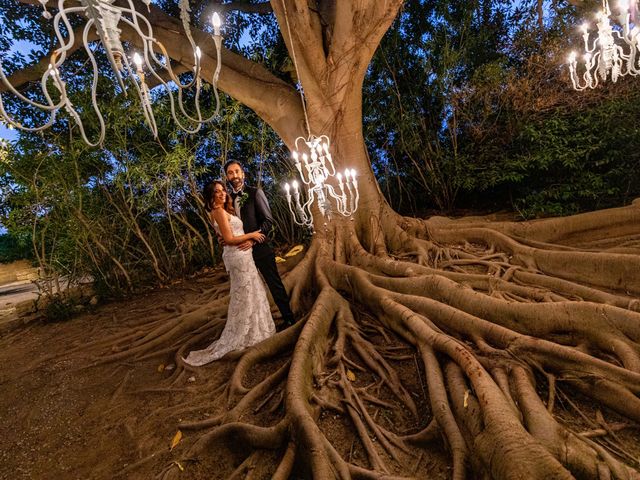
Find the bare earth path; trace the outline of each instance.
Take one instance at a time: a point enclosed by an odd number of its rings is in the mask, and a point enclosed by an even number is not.
[[[172,407],[185,403],[215,382],[223,385],[233,372],[234,359],[219,361],[195,371],[175,386],[169,382],[173,365],[171,355],[136,361],[93,365],[94,359],[73,350],[87,343],[104,339],[137,323],[144,324],[149,313],[160,307],[169,312],[178,305],[202,303],[201,292],[217,284],[223,291],[228,285],[220,282],[219,271],[168,289],[158,290],[131,300],[103,305],[66,322],[54,323],[39,322],[0,337],[0,480],[49,479],[53,480],[126,479],[152,479],[181,455],[190,443],[189,432],[185,432],[178,446],[171,452],[170,445],[177,431],[177,424],[184,419],[199,420],[215,413],[215,405],[208,405],[184,418],[180,415],[172,415]],[[207,460],[189,466],[181,477],[190,479],[227,479],[244,459],[237,449],[226,449],[223,443],[217,446]],[[322,421],[329,432],[333,431],[334,443],[357,459],[349,432],[344,433],[339,416],[330,416]],[[445,451],[434,451],[432,458],[426,459],[436,478],[448,478],[450,469]],[[280,415],[282,406],[276,404],[272,414]],[[216,398],[212,389],[210,399]]]
[[[169,448],[180,418],[163,417],[162,412],[176,402],[185,399],[204,377],[216,377],[225,374],[232,362],[223,361],[194,373],[192,381],[185,379],[182,392],[162,392],[142,391],[164,388],[170,370],[158,372],[160,364],[171,364],[170,356],[126,363],[91,366],[93,360],[70,351],[84,343],[104,338],[136,322],[145,322],[145,313],[161,305],[174,305],[178,302],[188,302],[197,295],[199,285],[211,283],[212,278],[204,277],[186,284],[154,292],[129,301],[109,304],[63,323],[38,323],[0,337],[0,479],[65,479],[153,478],[170,460]],[[145,459],[143,468],[132,471],[125,467]],[[221,453],[218,460],[231,466],[234,462]],[[224,468],[217,470],[224,474]]]
[[[133,301],[107,305],[64,323],[37,324],[0,338],[0,449],[0,479],[97,479],[118,478],[117,474],[126,464],[135,462],[146,449],[156,450],[168,445],[175,430],[175,422],[152,422],[157,433],[155,445],[139,445],[134,437],[140,419],[171,403],[171,399],[161,395],[127,393],[140,389],[156,387],[162,385],[163,373],[157,372],[158,360],[149,360],[129,365],[105,365],[89,368],[90,359],[64,353],[79,345],[78,337],[90,341],[110,334],[122,326],[119,319],[126,317],[131,321],[131,309],[143,309],[159,301],[167,301],[167,291],[159,291]],[[51,355],[56,357],[35,368],[30,367],[34,362]],[[125,375],[130,379],[126,387],[114,396]],[[176,288],[169,295],[181,296],[181,288]],[[136,478],[125,473],[119,478]],[[144,475],[138,478],[151,478]]]

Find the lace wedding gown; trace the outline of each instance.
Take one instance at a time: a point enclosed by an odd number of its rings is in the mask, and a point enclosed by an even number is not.
[[[230,297],[226,325],[219,339],[203,350],[190,352],[184,362],[196,366],[203,365],[222,357],[230,351],[241,350],[258,343],[271,336],[275,333],[275,325],[271,315],[270,308],[264,284],[258,272],[253,259],[251,250],[242,251],[234,246],[224,246],[222,257],[227,271],[230,277]],[[230,225],[234,236],[239,236],[244,234],[241,220],[237,216],[228,215]],[[218,225],[214,223],[214,227],[219,234]]]

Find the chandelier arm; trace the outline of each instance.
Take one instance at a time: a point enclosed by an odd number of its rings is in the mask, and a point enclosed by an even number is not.
[[[17,85],[18,87],[35,80],[40,80],[42,73],[50,62],[51,55],[60,48],[59,47],[49,53],[42,56],[36,63],[17,71],[6,77],[6,81],[0,82],[0,92],[4,92],[10,89],[10,86]],[[74,38],[79,39],[67,48],[67,53],[72,53],[84,46],[80,40],[82,35],[75,34]],[[89,36],[91,42],[97,39],[97,35],[93,34]],[[76,31],[79,32],[84,28],[84,25]],[[4,85],[8,85],[5,90]],[[15,94],[15,90],[10,91]]]
[[[328,168],[327,170],[328,176],[333,176],[336,174],[336,170],[331,156],[328,152],[326,155],[326,157],[331,167],[331,172],[328,171]]]
[[[574,66],[570,67],[570,75],[574,89],[578,91],[582,91],[587,87],[585,86],[581,86],[579,80],[579,76],[578,78],[576,71]]]
[[[170,65],[170,61],[171,57],[162,43],[149,35],[144,33],[136,20],[139,18],[142,19],[149,31],[152,31],[152,26],[146,17],[133,9],[131,13],[134,19],[130,20],[125,17],[121,18],[123,22],[133,28],[135,32],[139,35],[142,40],[144,51],[145,62],[150,70],[155,70],[148,60],[149,56],[153,59],[155,63],[167,71],[171,79],[178,87],[183,89],[191,87],[195,82],[195,78],[186,84],[182,84],[174,72]],[[157,57],[153,48],[154,44],[158,45],[165,59],[164,63]],[[196,65],[199,71],[200,62],[196,55],[194,55]]]
[[[200,87],[199,76],[194,73],[194,77],[197,87],[195,100],[196,104],[197,118],[190,115],[185,111],[182,95],[183,89],[188,87],[182,87],[178,82],[178,104],[181,112],[185,118],[198,125],[192,129],[185,127],[178,119],[176,115],[173,93],[170,87],[158,73],[152,67],[146,56],[144,61],[154,77],[162,84],[169,95],[171,108],[172,116],[179,126],[188,133],[195,133],[200,130],[202,124],[212,121],[219,113],[219,97],[216,86],[214,84],[214,91],[216,98],[216,109],[211,116],[203,120],[198,100],[200,93]],[[168,73],[171,69],[165,69]],[[192,85],[192,82],[186,85]],[[145,47],[145,53],[146,55],[146,45]]]
[[[347,181],[347,186],[349,193],[349,205],[350,205],[349,209],[352,213],[354,210],[354,198],[353,189],[350,183],[348,182]]]
[[[220,108],[220,98],[218,89],[216,85],[213,85],[214,89],[214,95],[216,103],[216,108],[212,116],[212,118],[219,116]]]
[[[326,184],[325,187],[328,193],[336,202],[337,211],[342,215],[345,216],[346,208],[346,207],[343,202],[342,195],[337,194],[334,189],[332,185]]]
[[[201,128],[202,124],[212,120],[218,113],[219,107],[216,108],[216,112],[210,117],[203,121],[198,104],[196,104],[198,118],[194,118],[185,111],[182,99],[182,93],[183,89],[188,88],[197,82],[198,74],[194,74],[194,79],[186,84],[182,84],[174,73],[170,65],[171,58],[162,43],[147,35],[142,30],[136,23],[124,17],[122,21],[134,29],[142,39],[143,45],[143,57],[146,65],[151,73],[165,89],[169,98],[172,118],[181,129],[190,134],[196,134]],[[157,73],[149,59],[150,57],[167,72],[178,88],[178,104],[181,112],[187,120],[196,124],[194,128],[185,126],[178,118],[175,107],[175,100],[173,96],[173,91],[166,81]],[[150,92],[143,87],[141,91],[137,89],[145,109],[145,115],[151,128],[157,133],[157,127],[153,127],[156,124],[149,98]],[[163,65],[155,55],[152,45],[157,44],[162,51],[165,58],[166,65]],[[150,30],[151,26],[146,18],[136,12],[136,16],[141,17]],[[196,55],[197,66],[196,67],[199,71],[199,60]],[[125,63],[129,64],[128,58]]]
[[[195,82],[195,77],[190,81],[188,83],[182,84],[180,80],[174,73],[170,66],[170,60],[171,58],[163,44],[153,39],[151,44],[156,43],[162,51],[162,54],[165,58],[165,64],[158,62],[162,67],[166,69],[169,73],[173,82],[181,89],[186,89],[191,87]],[[194,61],[198,74],[200,70],[200,62],[196,55],[194,55]],[[150,50],[153,52],[153,49]],[[155,59],[155,53],[154,56]]]
[[[183,93],[183,89],[179,88],[177,94],[178,92],[178,104],[180,111],[184,117],[190,121],[199,125],[203,123],[201,113],[197,101],[199,97],[199,87],[196,93],[196,108],[197,118],[192,116],[187,113],[184,107]],[[198,130],[200,129],[198,126]]]
[[[592,53],[595,51],[598,40],[599,39],[595,38],[594,39],[592,43],[592,47],[590,49],[588,48],[587,47],[588,42],[585,42],[585,52],[588,53]]]
[[[96,143],[92,143],[87,139],[81,121],[80,124],[81,133],[84,139],[90,146],[94,147],[102,143],[104,139],[106,129],[104,119],[99,108],[97,100],[98,71],[98,67],[93,53],[89,47],[88,41],[89,33],[93,21],[91,19],[86,25],[83,34],[83,41],[85,48],[93,69],[93,77],[91,91],[92,103],[94,111],[98,119],[100,126],[100,132],[98,140]]]
[[[586,70],[584,74],[583,73],[583,77],[585,81],[585,88],[587,88],[594,89],[598,84],[598,75],[591,75],[590,70]]]
[[[601,60],[602,62],[602,52],[600,51],[594,55],[592,63],[597,66]],[[594,80],[593,86],[590,88],[596,88],[600,82],[600,78],[597,74],[592,76]]]
[[[141,70],[138,73],[140,84],[133,73],[128,57],[124,56],[124,60],[126,69],[137,93],[141,104],[142,109],[147,125],[151,128],[154,138],[158,139],[158,132],[157,125],[151,104],[150,93],[148,88],[144,80],[144,75]]]
[[[293,216],[295,223],[301,226],[307,226],[311,220],[307,215],[304,210],[299,200],[299,191],[294,189],[294,204],[296,213]],[[312,196],[312,192],[310,190],[309,195]],[[301,219],[298,222],[298,216]]]
[[[98,141],[94,143],[89,140],[86,134],[81,118],[73,106],[67,95],[65,83],[60,77],[59,72],[55,66],[47,70],[43,76],[42,83],[43,92],[49,102],[52,103],[47,87],[47,79],[52,76],[53,82],[61,96],[61,101],[62,105],[75,122],[79,129],[82,137],[85,142],[93,148],[103,142],[105,128],[103,118],[97,105],[96,92],[98,73],[98,68],[93,55],[89,48],[86,40],[88,32],[94,20],[90,20],[85,26],[83,36],[84,44],[93,68],[93,79],[91,91],[93,107],[98,117],[101,129]]]
[[[78,13],[86,11],[85,7],[73,7],[66,10],[59,10],[55,16],[53,22],[54,30],[60,46],[55,50],[51,56],[54,60],[52,63],[56,68],[66,60],[67,51],[71,50],[75,42],[75,33],[71,25],[67,16],[67,13]],[[65,43],[65,39],[60,30],[60,20],[62,20],[68,33],[68,37]],[[60,0],[60,4],[62,4],[64,0]]]
[[[0,65],[0,77],[9,90],[21,100],[33,106],[46,111],[51,111],[59,109],[63,106],[63,102],[61,102],[54,104],[50,97],[47,93],[46,84],[46,80],[44,76],[41,81],[41,85],[44,93],[50,103],[46,104],[47,105],[37,102],[33,101],[25,96],[13,87],[13,86],[8,80],[3,70]]]
[[[302,210],[306,219],[305,223],[307,226],[312,225],[313,221],[313,216],[311,210],[311,206],[315,199],[315,189],[311,189],[309,192],[309,197],[306,202],[302,206]]]
[[[359,203],[359,196],[360,198],[359,190],[358,188],[356,179],[354,177],[353,181],[354,187],[356,193],[353,207],[351,210],[350,215],[354,213],[358,209]]]
[[[6,111],[0,95],[0,112],[4,120],[13,126],[22,130],[32,132],[40,131],[50,127],[55,120],[57,110],[63,107],[73,111],[66,94],[65,86],[59,77],[57,69],[57,65],[62,63],[66,57],[66,52],[70,47],[75,44],[75,34],[65,14],[58,12],[54,20],[54,28],[57,36],[62,46],[55,50],[51,56],[52,64],[50,63],[48,68],[41,80],[41,87],[43,94],[47,100],[47,104],[43,104],[39,102],[35,102],[23,95],[9,82],[0,63],[0,77],[9,90],[21,100],[26,103],[40,109],[51,113],[47,122],[40,126],[36,127],[27,127],[16,121],[11,118]],[[58,90],[61,96],[60,101],[56,104],[51,97],[48,91],[47,80],[51,75],[54,79],[54,84]],[[65,39],[62,35],[59,28],[59,22],[61,17],[69,33],[68,43],[65,43]],[[74,7],[72,11],[83,10],[83,7]]]
[[[173,93],[168,85],[164,82],[165,89],[169,95],[170,103],[170,108],[172,117],[176,123],[181,129],[190,134],[195,134],[202,128],[202,124],[198,122],[194,128],[188,127],[181,122],[176,114],[175,105],[175,101],[173,95]],[[180,106],[182,109],[182,105],[180,102]]]
[[[5,122],[13,127],[18,128],[25,131],[34,132],[40,131],[50,127],[55,121],[58,108],[50,110],[50,114],[49,119],[46,123],[38,127],[27,127],[18,122],[8,115],[4,107],[2,99],[0,94],[0,114]]]
[[[289,210],[291,214],[294,219],[294,222],[296,219],[296,214],[295,214],[291,204],[290,198],[289,197],[288,206]],[[296,223],[298,223],[297,220]]]
[[[221,59],[221,39],[219,35],[214,37],[214,42],[216,49],[216,68],[212,79],[212,83],[216,104],[216,108],[214,112],[212,117],[219,115],[220,107],[220,99],[219,92],[217,87],[222,64]]]
[[[620,76],[630,75],[628,74],[634,75],[631,69],[632,67],[633,59],[634,55],[632,50],[630,50],[629,54],[625,54],[624,49],[618,45],[618,55],[621,60],[619,68],[620,68]]]

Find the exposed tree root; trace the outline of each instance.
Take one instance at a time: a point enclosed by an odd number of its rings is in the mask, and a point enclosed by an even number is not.
[[[189,368],[180,360],[189,350],[212,341],[222,328],[227,300],[220,290],[189,311],[183,308],[150,316],[147,325],[135,325],[87,348],[100,350],[100,362],[171,354],[175,367],[165,386],[171,391],[188,387],[194,393],[189,399],[166,410],[163,415],[185,419],[177,425],[189,438],[175,450],[175,459],[161,475],[177,479],[192,459],[215,455],[214,446],[222,441],[248,453],[236,467],[231,478],[289,478],[293,475],[322,479],[427,478],[435,445],[448,452],[452,478],[561,478],[640,479],[640,447],[632,440],[640,422],[640,248],[640,206],[628,207],[567,218],[516,224],[481,220],[405,219],[385,209],[365,222],[332,223],[317,235],[305,257],[285,279],[299,323],[246,351],[231,353],[230,377],[206,383],[207,389],[186,386],[186,376],[206,370]],[[346,449],[333,440],[343,433],[351,439]],[[115,395],[127,388],[125,378]]]

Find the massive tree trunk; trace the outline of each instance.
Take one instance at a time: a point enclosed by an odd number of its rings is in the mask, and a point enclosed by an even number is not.
[[[237,473],[253,470],[264,478],[288,479],[293,471],[314,478],[428,478],[428,462],[422,462],[436,443],[448,449],[454,478],[640,478],[637,460],[615,433],[640,421],[640,205],[558,219],[522,223],[494,222],[485,219],[405,218],[392,211],[380,193],[369,162],[362,133],[362,83],[371,55],[402,4],[399,0],[319,1],[312,8],[306,0],[285,0],[273,0],[272,5],[291,55],[295,55],[306,97],[311,133],[329,135],[337,168],[353,167],[359,172],[360,206],[353,218],[315,216],[315,236],[304,259],[285,279],[299,323],[238,356],[235,370],[221,396],[228,407],[205,421],[183,422],[180,428],[204,431],[184,458],[215,455],[210,446],[221,439],[253,452]],[[92,347],[112,349],[103,361],[171,353],[179,366],[172,379],[180,382],[190,369],[180,361],[188,350],[215,337],[225,319],[226,296],[220,288],[189,311],[179,306],[177,315],[156,314],[148,324]],[[303,112],[295,89],[249,61],[225,51],[220,87],[253,109],[291,146],[298,135],[306,136]],[[190,58],[180,41],[181,24],[153,8],[150,16],[157,34],[174,59]],[[326,415],[340,416],[353,440],[352,448],[364,454],[358,458],[335,448]],[[204,78],[212,76],[214,50],[204,32],[193,35],[204,50]],[[558,412],[558,400],[582,416],[580,427],[565,423]],[[245,387],[245,376],[262,364],[262,375]],[[171,463],[164,475],[177,477],[181,464]],[[280,404],[285,407],[276,420],[264,411],[276,412]],[[586,397],[592,404],[588,413],[580,410]],[[261,462],[274,450],[278,462]],[[397,427],[412,424],[408,432]]]

